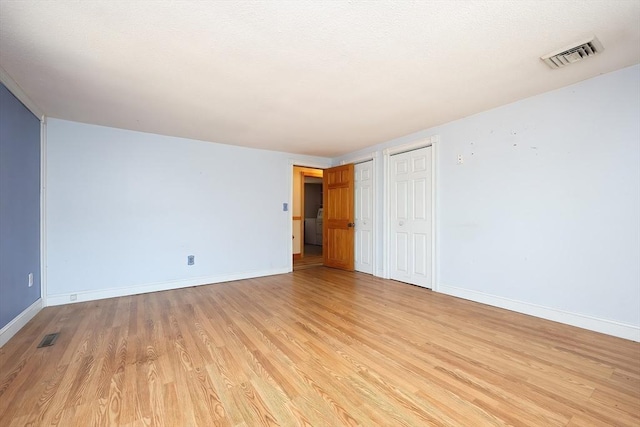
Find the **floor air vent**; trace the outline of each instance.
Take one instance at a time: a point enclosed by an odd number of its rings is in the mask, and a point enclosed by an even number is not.
[[[38,348],[52,346],[55,342],[58,337],[59,333],[53,333],[45,336],[38,346]]]
[[[598,39],[595,36],[587,40],[571,46],[541,57],[544,62],[552,68],[560,68],[594,55],[604,50],[604,48]]]

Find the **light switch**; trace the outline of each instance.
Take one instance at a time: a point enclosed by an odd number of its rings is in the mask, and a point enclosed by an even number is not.
[[[283,211],[286,211],[284,212],[288,211],[288,203],[283,203]]]

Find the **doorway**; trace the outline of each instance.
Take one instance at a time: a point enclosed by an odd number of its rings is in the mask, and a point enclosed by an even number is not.
[[[298,166],[294,165],[293,170],[292,228],[293,232],[292,252],[293,256],[293,269],[296,270],[323,265],[323,200],[322,185],[323,169]]]
[[[376,157],[375,153],[354,163],[325,169],[293,165],[292,218],[293,244],[292,242],[293,270],[321,265],[373,274],[375,270],[375,223],[374,218],[375,194],[375,173]],[[332,206],[331,213],[325,210]],[[330,242],[334,246],[327,246]],[[330,198],[332,203],[327,203]]]

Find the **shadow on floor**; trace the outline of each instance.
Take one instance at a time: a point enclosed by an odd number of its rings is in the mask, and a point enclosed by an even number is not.
[[[304,250],[304,258],[294,260],[294,264],[293,266],[294,270],[298,270],[306,268],[319,266],[323,265],[322,246],[314,245],[305,245]]]

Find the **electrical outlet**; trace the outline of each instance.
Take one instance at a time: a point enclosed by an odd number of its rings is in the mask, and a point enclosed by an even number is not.
[[[464,163],[464,159],[462,154],[458,154],[457,157],[457,164],[462,164]]]
[[[28,276],[28,287],[32,287],[33,285],[33,273],[29,273]]]
[[[70,297],[70,301],[76,301],[77,299],[77,294],[71,294]]]
[[[194,265],[195,261],[195,259],[194,255],[189,255],[188,258],[188,265]]]

